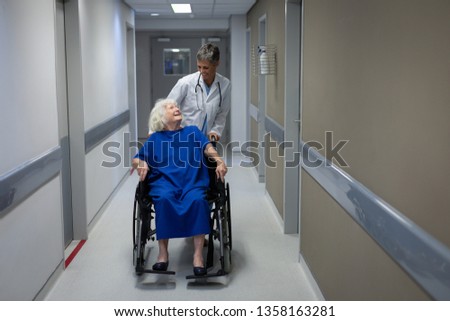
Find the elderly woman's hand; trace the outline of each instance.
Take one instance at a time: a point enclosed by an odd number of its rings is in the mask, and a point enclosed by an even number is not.
[[[224,182],[224,178],[228,170],[226,165],[222,158],[219,156],[216,150],[212,145],[213,144],[209,143],[208,144],[205,149],[205,154],[209,157],[210,157],[212,161],[215,161],[217,165],[216,168],[216,178],[222,180],[220,181]]]
[[[141,160],[138,158],[134,158],[132,161],[132,168],[130,174],[132,174],[135,168],[137,171],[137,173],[139,177],[140,181],[144,181],[148,173],[149,169],[148,165],[145,161]]]
[[[224,182],[224,178],[228,170],[226,165],[223,161],[219,161],[217,164],[216,171],[216,175],[217,179],[219,179],[223,182]]]

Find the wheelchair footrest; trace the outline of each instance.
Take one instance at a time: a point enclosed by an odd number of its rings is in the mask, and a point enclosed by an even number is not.
[[[213,277],[216,277],[225,276],[229,274],[230,273],[226,272],[225,271],[220,269],[215,273],[208,273],[204,275],[198,276],[194,275],[190,275],[186,276],[186,279],[205,279]]]
[[[177,273],[174,271],[160,271],[149,269],[140,268],[136,268],[136,272],[139,273],[146,273],[159,274],[174,275]]]

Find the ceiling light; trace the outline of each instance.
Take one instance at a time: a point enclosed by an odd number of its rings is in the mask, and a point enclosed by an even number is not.
[[[158,16],[161,14],[157,13],[150,13],[151,16]]]
[[[175,14],[176,13],[192,13],[190,4],[171,4],[172,8]]]

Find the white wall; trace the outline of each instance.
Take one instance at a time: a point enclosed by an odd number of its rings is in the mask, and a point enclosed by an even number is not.
[[[80,1],[80,33],[82,45],[82,61],[85,131],[110,118],[129,108],[128,107],[127,63],[126,48],[126,18],[122,13],[119,1],[91,1]]]
[[[64,252],[61,214],[60,179],[56,177],[33,194],[28,199],[17,206],[14,210],[3,217],[0,222],[0,300],[32,300],[45,284],[50,276],[57,268],[63,259]]]
[[[136,66],[138,66],[136,71],[137,87],[137,97],[138,119],[137,118],[138,126],[138,137],[142,139],[146,139],[148,132],[148,117],[151,107],[151,97],[150,88],[151,84],[150,77],[151,72],[150,53],[150,35],[146,32],[136,32]]]
[[[1,109],[0,126],[0,175],[13,171],[23,164],[59,145],[56,92],[55,35],[54,0],[26,1],[2,1],[0,8],[0,102]],[[63,259],[63,250],[60,180],[58,175],[43,186],[27,199],[0,218],[0,300],[32,300]]]
[[[134,25],[133,17],[126,10],[122,10],[121,0],[107,1],[93,1],[85,0],[79,2],[81,54],[83,93],[84,125],[85,132],[118,115],[129,108],[128,103],[127,44],[126,38],[127,24]],[[104,160],[108,161],[108,157],[104,154],[102,146],[98,146],[85,155],[86,203],[87,223],[91,222],[102,206],[119,183],[127,169],[122,164],[114,168],[105,168],[100,165]],[[128,127],[111,135],[106,141],[113,141],[118,142],[123,146],[123,134],[130,131]]]
[[[95,216],[120,182],[128,168],[125,167],[125,158],[123,144],[123,138],[125,134],[130,132],[128,124],[126,125],[108,138],[105,143],[99,145],[86,155],[86,188],[87,220],[88,223],[92,221]],[[111,142],[120,142],[120,148],[108,147],[108,152],[105,157],[103,150],[104,146]],[[116,167],[109,167],[109,164],[115,163],[120,158],[123,162]],[[114,157],[108,156],[111,153],[115,153]],[[102,163],[106,163],[108,166],[101,166]]]
[[[89,130],[96,127],[128,110],[130,98],[128,91],[134,72],[127,71],[129,59],[134,59],[134,52],[127,52],[127,29],[134,27],[134,13],[119,0],[71,0],[66,3],[66,24],[68,39],[77,43],[69,43],[66,54],[71,62],[68,66],[69,106],[69,124],[71,139],[71,155],[81,170],[72,173],[72,179],[77,184],[72,186],[73,193],[82,193],[84,197],[74,199],[74,206],[82,210],[74,210],[74,215],[84,215],[83,228],[87,232],[87,225],[102,207],[125,174],[123,136],[130,131],[128,123],[123,125],[102,143],[86,154],[84,150],[84,134]],[[37,157],[59,148],[56,70],[55,0],[1,0],[0,5],[0,136],[0,178],[6,177]],[[61,269],[64,258],[61,177],[57,174],[23,201],[0,215],[0,300],[33,300],[57,271]],[[101,167],[102,162],[112,160],[104,154],[102,144],[113,141],[121,143],[117,152],[123,162],[112,168]]]
[[[1,137],[0,144],[1,157],[0,168],[0,174],[4,173],[58,145],[58,132],[56,94],[56,87],[53,0],[44,0],[39,2],[29,1],[3,1],[0,10],[0,98],[1,107],[0,128]]]

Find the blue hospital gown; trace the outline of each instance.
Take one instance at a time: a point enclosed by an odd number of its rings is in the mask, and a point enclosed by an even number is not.
[[[179,130],[155,132],[149,138],[136,156],[146,161],[151,169],[149,176],[150,194],[154,203],[156,215],[155,219],[157,239],[188,237],[210,232],[209,220],[210,212],[209,205],[206,199],[206,192],[209,185],[209,177],[208,170],[204,162],[204,148],[209,142],[196,126],[188,126]]]

